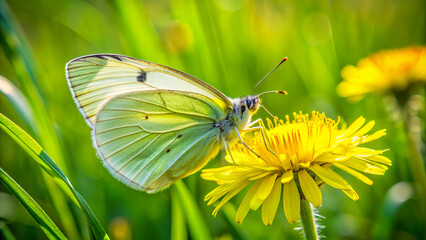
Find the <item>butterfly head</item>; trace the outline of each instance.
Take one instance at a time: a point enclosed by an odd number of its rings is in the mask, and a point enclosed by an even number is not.
[[[258,110],[260,106],[260,99],[258,95],[254,95],[252,96],[248,96],[243,99],[245,105],[249,111],[251,116],[252,115],[255,114]]]
[[[251,95],[253,96],[248,96],[237,99],[234,100],[234,105],[233,109],[235,113],[238,117],[240,121],[245,123],[250,122],[251,118],[251,116],[255,114],[258,110],[260,106],[260,100],[258,96],[259,95]]]

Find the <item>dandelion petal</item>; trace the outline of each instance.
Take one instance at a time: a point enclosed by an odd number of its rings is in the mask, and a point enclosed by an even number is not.
[[[258,180],[262,183],[261,184],[255,196],[256,197],[253,197],[250,203],[250,208],[253,210],[257,210],[270,193],[273,187],[278,174],[273,174],[275,175],[270,175],[272,176],[265,177],[261,180]]]
[[[294,180],[284,184],[283,189],[283,206],[285,215],[289,223],[294,223],[299,219],[300,213],[300,199],[299,192],[297,188],[297,186]]]
[[[352,199],[356,201],[357,199],[358,201],[359,197],[357,193],[351,188],[349,189],[342,189],[343,192]]]
[[[316,183],[308,173],[304,170],[300,170],[298,173],[299,180],[302,191],[308,201],[312,203],[315,207],[319,207],[321,205],[322,201],[322,197],[321,192],[317,184]]]
[[[365,134],[371,130],[374,126],[375,125],[375,121],[369,121],[369,122],[355,133],[355,135],[360,136],[361,136]]]
[[[242,223],[248,212],[249,212],[251,199],[252,199],[258,190],[261,184],[261,182],[260,181],[256,181],[250,189],[245,196],[238,209],[236,215],[236,222],[238,223]]]
[[[349,167],[342,164],[336,163],[333,165],[345,171],[354,176],[365,183],[369,185],[372,185],[373,183],[373,181],[364,175],[360,173],[353,169],[349,168]]]
[[[381,138],[381,137],[386,135],[386,129],[381,129],[383,130],[380,130],[372,134],[367,136],[363,141],[363,143],[365,143],[375,140],[379,138]]]
[[[374,156],[368,157],[368,159],[375,162],[384,164],[388,165],[392,165],[391,160],[386,157],[382,155],[378,155]]]
[[[351,189],[350,185],[339,175],[332,170],[328,168],[324,168],[316,164],[309,166],[310,171],[311,170],[326,183],[331,186],[338,189]]]
[[[284,183],[282,184],[286,183],[291,182],[289,181],[293,180],[294,174],[293,176],[293,172],[291,169],[290,171],[286,171],[282,176],[281,179],[281,183]]]
[[[346,136],[350,136],[354,133],[360,128],[362,127],[362,126],[365,122],[365,118],[361,116],[355,120],[346,130],[345,136],[346,134]]]
[[[243,181],[245,182],[241,182],[240,186],[229,191],[216,207],[213,212],[213,215],[216,216],[220,208],[234,196],[244,188],[251,182],[247,181]]]
[[[273,221],[280,201],[281,193],[281,185],[280,180],[278,177],[275,181],[274,187],[269,195],[265,200],[262,207],[262,219],[264,224],[267,225],[271,225]]]

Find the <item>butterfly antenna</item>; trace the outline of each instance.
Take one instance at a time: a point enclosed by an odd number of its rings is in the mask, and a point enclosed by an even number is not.
[[[268,91],[260,93],[258,96],[259,96],[263,94],[272,93],[276,93],[280,94],[287,95],[287,92],[286,91],[278,90],[271,90],[273,91]],[[259,105],[271,116],[273,117],[271,118],[275,118],[274,119],[278,117],[275,116],[267,110],[265,106],[260,103],[260,102],[259,100]]]
[[[258,95],[258,96],[269,93],[274,93],[286,95],[289,94],[285,91],[279,90],[272,90],[270,91],[263,92],[259,94]]]
[[[266,109],[266,107],[259,102],[260,106],[274,119],[276,119],[274,118],[278,119],[278,117],[273,115],[270,111]]]
[[[252,95],[251,93],[252,96],[257,86],[266,78],[273,72],[283,63],[287,60],[289,59],[286,57],[273,69],[264,77],[255,85],[252,91]]]

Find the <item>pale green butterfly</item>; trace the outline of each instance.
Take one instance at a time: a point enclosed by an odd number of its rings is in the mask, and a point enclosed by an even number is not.
[[[91,128],[93,143],[104,165],[115,178],[135,189],[152,193],[167,188],[176,181],[199,170],[224,147],[228,149],[230,144],[241,138],[239,133],[252,126],[251,117],[259,109],[260,103],[259,94],[240,98],[230,99],[213,87],[195,77],[165,66],[125,56],[112,54],[96,54],[76,58],[66,64],[66,76],[73,97],[80,111]]]

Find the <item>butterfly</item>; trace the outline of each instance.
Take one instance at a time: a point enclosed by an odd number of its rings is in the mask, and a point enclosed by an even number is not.
[[[66,76],[72,95],[81,113],[91,129],[93,144],[105,166],[116,179],[135,189],[151,193],[167,188],[176,181],[199,170],[223,148],[229,149],[229,145],[241,138],[239,133],[252,126],[251,117],[258,111],[260,104],[259,95],[254,95],[231,99],[210,85],[194,77],[169,67],[125,56],[112,54],[94,54],[80,57],[72,60],[66,64]]]

